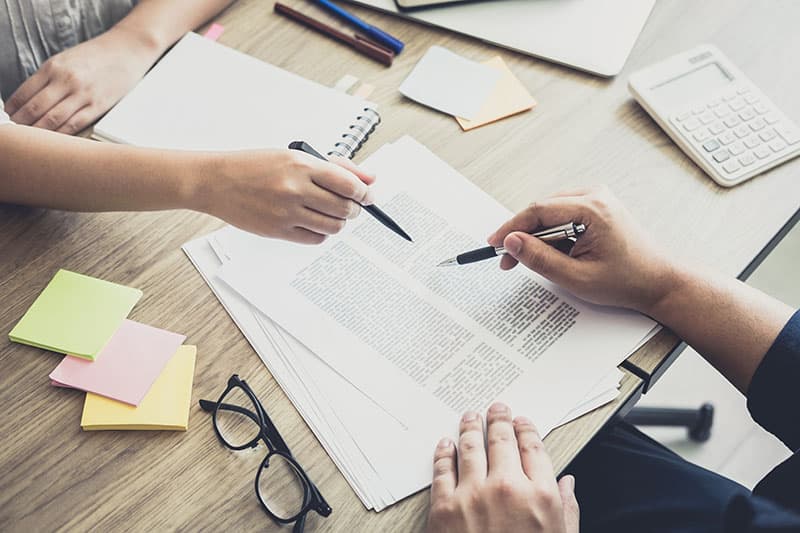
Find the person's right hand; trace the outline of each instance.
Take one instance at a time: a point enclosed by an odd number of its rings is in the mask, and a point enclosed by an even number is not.
[[[264,150],[223,153],[216,156],[210,170],[201,180],[191,207],[218,217],[240,228],[260,235],[307,244],[319,244],[327,237],[342,230],[347,220],[356,217],[360,211],[360,205],[372,204],[371,185],[376,178],[361,170],[348,160],[336,159],[331,162],[322,161],[302,152],[290,150]]]
[[[487,241],[494,246],[504,246],[509,254],[502,258],[501,269],[511,269],[519,262],[572,292],[577,296],[593,303],[626,307],[646,313],[670,291],[674,282],[676,266],[642,229],[623,205],[606,187],[562,193],[532,204],[500,227]],[[584,224],[587,230],[577,240],[569,255],[526,233],[541,228],[556,226],[570,221]]]

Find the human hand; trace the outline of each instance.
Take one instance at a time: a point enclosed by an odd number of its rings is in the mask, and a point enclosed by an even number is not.
[[[236,226],[259,235],[283,239],[305,244],[320,244],[329,235],[337,233],[343,229],[347,220],[356,217],[360,211],[360,205],[372,204],[371,184],[375,181],[375,177],[361,170],[349,160],[337,158],[327,162],[295,150],[264,150],[222,153],[217,155],[210,171],[202,178],[190,207],[217,216]]]
[[[606,187],[562,193],[533,204],[502,225],[487,241],[494,246],[504,246],[509,253],[501,259],[501,268],[509,270],[519,262],[588,301],[599,304],[627,307],[649,314],[649,310],[668,294],[675,282],[676,266],[640,227],[624,206]],[[570,222],[585,224],[587,230],[580,236],[568,256],[526,232]]]
[[[556,483],[551,463],[535,427],[528,419],[519,416],[512,421],[510,408],[500,403],[494,403],[487,413],[488,457],[484,442],[483,426],[480,415],[473,412],[466,413],[461,420],[458,451],[450,439],[443,439],[436,448],[434,459],[434,475],[431,488],[431,505],[427,528],[429,533],[493,533],[518,531],[578,533],[579,527],[579,507],[574,495],[574,477],[566,476]]]
[[[97,37],[79,44],[51,57],[15,91],[5,104],[5,109],[14,122],[69,134],[76,134],[92,123],[121,99],[141,78],[161,53],[134,31],[124,27],[118,26]]]

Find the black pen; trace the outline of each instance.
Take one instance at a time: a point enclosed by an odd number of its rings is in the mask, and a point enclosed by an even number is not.
[[[381,223],[394,232],[408,241],[413,242],[412,238],[389,216],[374,204],[361,206]],[[303,141],[294,141],[289,144],[289,149],[298,150],[323,160],[328,160],[307,143]]]
[[[576,238],[586,230],[585,225],[572,222],[565,224],[531,233],[529,234],[546,242],[556,242]],[[503,255],[507,253],[504,247],[495,247],[489,246],[462,253],[455,257],[441,262],[436,266],[450,266],[468,264]]]

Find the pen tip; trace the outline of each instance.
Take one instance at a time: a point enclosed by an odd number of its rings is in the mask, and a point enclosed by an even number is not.
[[[452,258],[441,262],[436,266],[438,267],[444,267],[451,266],[457,264],[457,260],[454,258]]]

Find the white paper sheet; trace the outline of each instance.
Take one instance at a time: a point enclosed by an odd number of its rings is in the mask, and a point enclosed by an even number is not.
[[[500,71],[463,57],[439,46],[432,46],[420,60],[399,88],[401,94],[424,105],[467,120],[474,118],[488,98],[501,76]]]

